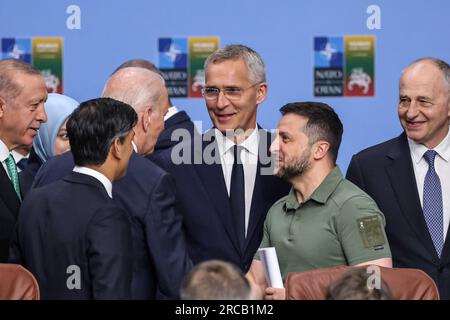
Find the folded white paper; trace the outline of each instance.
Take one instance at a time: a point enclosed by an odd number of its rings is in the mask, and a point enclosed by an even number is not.
[[[276,252],[275,247],[268,247],[266,248],[261,248],[258,250],[265,274],[266,280],[269,287],[280,288],[284,288],[280,270]]]

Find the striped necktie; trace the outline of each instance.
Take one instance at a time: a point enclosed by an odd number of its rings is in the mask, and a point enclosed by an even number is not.
[[[21,196],[19,182],[17,170],[15,161],[11,153],[10,153],[8,157],[5,161],[6,167],[15,191],[20,201],[21,199],[22,201]]]

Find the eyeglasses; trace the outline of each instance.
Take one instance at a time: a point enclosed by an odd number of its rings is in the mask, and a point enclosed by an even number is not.
[[[202,88],[202,94],[205,99],[210,100],[217,100],[220,94],[220,92],[223,92],[224,96],[229,100],[238,100],[241,98],[244,91],[249,89],[261,83],[257,83],[247,88],[231,87],[226,87],[222,89],[221,89],[214,87],[206,87]]]

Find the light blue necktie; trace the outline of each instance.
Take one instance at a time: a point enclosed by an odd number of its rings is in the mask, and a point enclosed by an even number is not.
[[[425,160],[428,162],[429,168],[426,174],[424,182],[423,201],[423,211],[426,223],[437,253],[440,258],[442,250],[444,244],[443,217],[443,207],[442,192],[440,180],[435,170],[434,163],[437,153],[433,150],[427,150],[424,155]]]

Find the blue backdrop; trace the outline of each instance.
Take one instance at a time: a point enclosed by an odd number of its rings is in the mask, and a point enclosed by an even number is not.
[[[335,108],[344,123],[344,135],[338,162],[345,172],[352,154],[364,148],[395,136],[401,132],[396,113],[398,94],[398,79],[401,71],[409,62],[424,56],[434,56],[450,61],[450,39],[448,16],[450,1],[444,0],[413,1],[399,0],[380,1],[352,0],[335,1],[331,0],[232,0],[222,1],[198,0],[186,1],[180,0],[164,1],[52,0],[27,1],[23,0],[0,0],[0,37],[14,37],[55,36],[64,38],[63,70],[64,76],[64,92],[80,101],[99,96],[109,74],[123,61],[133,58],[145,58],[157,63],[157,39],[161,37],[220,36],[220,46],[233,43],[240,43],[250,46],[261,54],[266,63],[268,83],[268,99],[260,106],[258,120],[263,127],[271,129],[276,127],[279,116],[278,109],[287,102],[311,100],[326,102]],[[313,93],[313,37],[319,36],[369,35],[376,35],[375,62],[375,96],[370,98],[314,98]],[[203,130],[211,126],[203,99],[173,99],[174,104],[189,113],[193,120],[203,121]],[[65,10],[71,3],[81,8],[81,30],[70,30],[65,26],[68,15]],[[365,22],[370,15],[365,12],[370,4],[378,5],[381,10],[381,30],[369,30]]]

